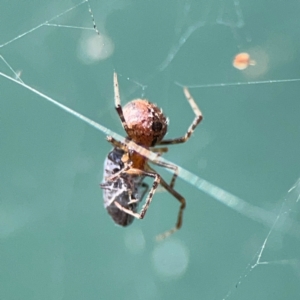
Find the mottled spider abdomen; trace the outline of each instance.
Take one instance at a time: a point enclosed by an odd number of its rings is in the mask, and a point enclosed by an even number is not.
[[[128,127],[127,132],[128,136],[136,143],[144,146],[145,147],[150,147],[155,145],[161,141],[165,135],[167,131],[168,122],[167,119],[160,108],[159,108],[154,104],[144,99],[136,99],[131,101],[124,106],[123,112],[127,127]]]

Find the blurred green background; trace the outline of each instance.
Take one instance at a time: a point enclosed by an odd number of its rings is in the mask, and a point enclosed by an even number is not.
[[[2,1],[0,15],[0,71],[14,77],[4,60],[19,74],[24,82],[114,131],[125,135],[114,108],[112,76],[115,69],[118,73],[123,104],[137,97],[145,97],[159,105],[170,119],[168,138],[184,135],[194,116],[177,82],[188,85],[205,85],[189,89],[204,114],[204,120],[187,143],[171,147],[165,157],[250,203],[279,217],[273,230],[236,212],[178,178],[176,189],[188,200],[182,230],[164,242],[156,243],[153,237],[175,225],[179,204],[173,197],[165,192],[157,193],[144,220],[136,220],[128,229],[115,226],[103,207],[102,192],[98,185],[102,180],[103,162],[111,147],[105,140],[105,135],[59,109],[17,84],[0,77],[1,172],[0,189],[0,300],[31,299],[234,299],[294,300],[300,297],[299,186],[288,192],[299,177],[300,113],[300,82],[294,82],[206,87],[211,84],[300,78],[298,53],[300,44],[299,1],[257,0],[231,1],[178,1],[90,0],[90,4],[102,39],[100,44],[86,3],[73,7],[80,1]],[[249,52],[258,64],[243,71],[233,68],[232,59],[238,52]],[[171,174],[158,170],[167,180]],[[260,261],[267,264],[255,265],[261,251]],[[58,18],[41,25],[61,13]]]

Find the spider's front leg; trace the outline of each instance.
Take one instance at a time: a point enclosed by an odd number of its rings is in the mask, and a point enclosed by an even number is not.
[[[188,88],[184,87],[183,91],[185,96],[189,103],[193,111],[194,111],[195,117],[189,128],[184,136],[178,138],[162,140],[162,141],[158,143],[158,145],[162,145],[177,144],[186,142],[191,136],[195,129],[203,119],[202,113],[192,96],[189,91]]]
[[[126,132],[128,131],[128,127],[123,114],[123,110],[121,104],[119,88],[118,80],[116,71],[115,73],[114,71],[114,92],[115,104],[115,108],[119,116],[123,127]]]
[[[115,139],[111,136],[107,136],[106,138],[108,142],[112,144],[113,146],[118,148],[124,151],[124,152],[128,152],[128,145],[127,147],[126,142],[124,143],[125,142],[121,142]]]

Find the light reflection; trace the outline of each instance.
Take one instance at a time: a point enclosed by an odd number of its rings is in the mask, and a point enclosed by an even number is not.
[[[174,239],[170,238],[161,243],[158,243],[153,251],[152,256],[152,260],[154,268],[158,274],[166,279],[175,279],[184,274],[187,268],[189,261],[189,252],[187,248],[181,241]]]

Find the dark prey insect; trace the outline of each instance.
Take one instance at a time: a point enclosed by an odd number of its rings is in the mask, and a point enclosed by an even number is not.
[[[159,183],[180,202],[180,207],[175,227],[158,236],[158,239],[162,239],[170,235],[182,227],[182,221],[183,211],[186,205],[185,199],[178,192],[174,190],[175,181],[177,177],[177,169],[176,165],[168,164],[151,159],[135,151],[133,147],[129,148],[126,143],[123,143],[108,136],[107,139],[114,147],[107,157],[104,164],[104,179],[100,186],[103,190],[104,205],[108,212],[116,223],[122,226],[126,226],[132,223],[134,218],[143,219],[148,209]],[[183,143],[188,140],[196,127],[202,121],[202,114],[187,88],[184,88],[184,93],[196,116],[184,136],[178,138],[163,140],[167,130],[168,122],[161,109],[154,104],[144,99],[135,99],[128,103],[122,108],[120,100],[118,81],[116,72],[114,74],[114,87],[115,107],[122,123],[122,125],[127,134],[127,140],[131,140],[137,144],[160,155],[169,150],[165,147],[155,148],[158,145],[166,145]],[[148,163],[149,162],[175,171],[169,185],[163,179]],[[148,185],[143,183],[144,177],[152,177],[154,180],[145,202],[139,213],[137,211],[138,206],[148,189]]]

